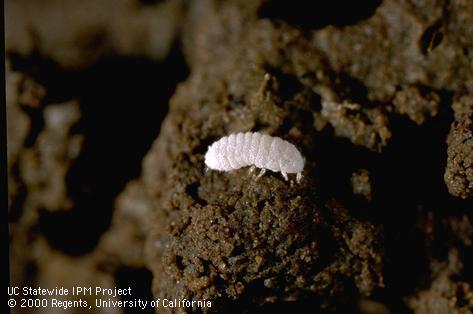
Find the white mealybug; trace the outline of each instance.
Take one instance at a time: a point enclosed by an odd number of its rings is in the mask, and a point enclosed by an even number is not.
[[[277,172],[281,172],[283,177],[288,180],[287,173],[297,173],[296,180],[300,182],[305,161],[298,149],[292,144],[278,137],[274,137],[256,132],[248,132],[232,134],[224,137],[215,142],[209,147],[205,157],[205,163],[208,168],[220,171],[229,171],[238,169],[247,166],[252,166],[251,172],[255,166],[262,169],[258,177],[259,178],[265,173],[266,169]]]

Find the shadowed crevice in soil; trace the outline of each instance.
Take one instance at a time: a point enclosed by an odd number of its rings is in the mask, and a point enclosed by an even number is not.
[[[373,184],[378,188],[374,192],[373,205],[379,212],[372,212],[372,218],[384,224],[386,239],[385,288],[382,297],[388,305],[396,306],[393,296],[398,295],[405,295],[411,293],[420,287],[428,287],[431,274],[428,266],[433,256],[442,260],[446,259],[448,249],[447,238],[449,233],[441,229],[442,217],[447,217],[455,214],[453,210],[458,202],[450,195],[443,181],[443,173],[447,157],[445,140],[450,128],[450,123],[453,119],[453,113],[450,107],[451,97],[450,93],[442,91],[441,95],[442,99],[437,116],[428,120],[420,127],[413,122],[404,117],[394,115],[391,120],[391,126],[394,135],[384,153],[384,160],[373,167]],[[434,218],[436,244],[434,252],[426,236],[425,231],[419,224],[420,218],[431,214]]]
[[[377,7],[381,4],[382,0],[368,0],[361,2],[346,0],[337,0],[326,2],[321,2],[315,3],[311,1],[300,1],[292,2],[285,0],[267,0],[259,9],[258,15],[263,18],[268,18],[276,20],[282,20],[290,24],[307,30],[324,28],[329,25],[341,26],[345,26],[354,24],[373,15]]]
[[[44,122],[43,113],[41,108],[36,108],[28,106],[22,105],[21,108],[28,116],[30,120],[31,124],[31,130],[25,139],[24,146],[28,148],[34,146],[35,143],[40,132],[44,127]]]
[[[137,0],[137,2],[143,5],[155,5],[159,3],[164,2],[164,0]]]
[[[168,109],[168,102],[178,82],[184,80],[188,72],[179,47],[175,47],[169,58],[162,63],[157,63],[142,59],[115,57],[106,59],[82,71],[67,71],[50,61],[37,56],[30,60],[16,59],[17,68],[30,69],[30,74],[49,91],[44,103],[60,102],[72,99],[79,99],[82,120],[72,128],[72,133],[83,134],[85,139],[81,152],[68,171],[67,180],[68,193],[74,204],[71,210],[60,212],[41,211],[39,228],[52,246],[68,254],[76,255],[86,253],[94,248],[100,236],[109,226],[113,210],[114,199],[124,187],[126,183],[140,174],[142,159],[159,133],[160,125]]]

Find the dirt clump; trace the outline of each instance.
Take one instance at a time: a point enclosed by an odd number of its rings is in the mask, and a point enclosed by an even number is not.
[[[447,151],[448,155],[447,164],[444,177],[447,186],[451,194],[463,198],[467,198],[473,196],[473,98],[465,96],[461,98],[453,106],[455,113],[455,121],[452,123],[450,132],[447,139],[448,149]]]

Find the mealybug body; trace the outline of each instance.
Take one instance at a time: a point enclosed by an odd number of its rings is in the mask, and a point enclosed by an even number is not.
[[[284,178],[288,179],[287,173],[297,173],[297,182],[300,182],[304,165],[304,159],[296,147],[292,144],[278,137],[274,137],[256,132],[246,132],[233,134],[226,136],[215,142],[209,147],[205,157],[205,163],[209,169],[224,171],[229,171],[241,168],[247,166],[255,166],[262,169],[258,177],[262,176],[265,173],[266,169],[277,172],[281,172]]]

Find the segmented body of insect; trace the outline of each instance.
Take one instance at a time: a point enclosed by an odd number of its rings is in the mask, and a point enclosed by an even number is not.
[[[205,157],[205,163],[208,168],[220,171],[232,171],[247,166],[252,166],[251,171],[255,166],[262,169],[257,178],[261,177],[267,169],[273,171],[281,173],[285,180],[289,180],[287,174],[296,173],[296,181],[300,182],[305,161],[298,149],[292,144],[278,137],[274,137],[256,132],[248,132],[244,133],[237,133],[226,136],[215,142],[209,147]]]

